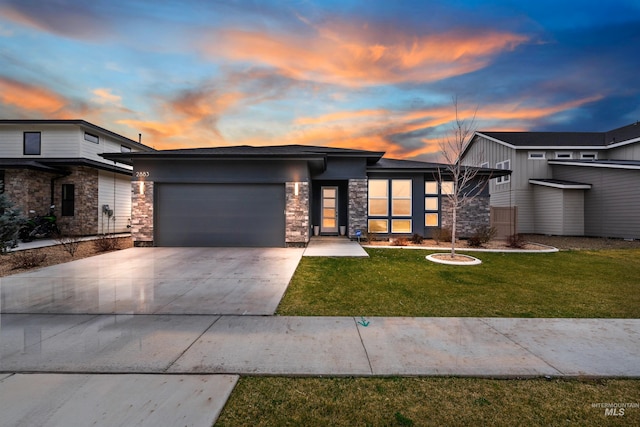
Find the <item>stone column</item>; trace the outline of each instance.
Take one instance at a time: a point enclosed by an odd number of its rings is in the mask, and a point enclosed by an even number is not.
[[[309,209],[309,201],[310,197],[309,182],[298,182],[298,195],[295,195],[295,182],[286,182],[285,187],[285,196],[286,200],[285,213],[285,243],[287,247],[304,247],[309,241],[310,226]]]
[[[351,239],[356,237],[355,233],[358,229],[362,231],[363,235],[367,230],[368,204],[368,180],[366,179],[350,179],[348,183],[348,235]]]
[[[154,234],[153,224],[154,222],[153,204],[154,184],[152,181],[132,181],[132,193],[131,232],[134,246],[141,247],[153,246]]]

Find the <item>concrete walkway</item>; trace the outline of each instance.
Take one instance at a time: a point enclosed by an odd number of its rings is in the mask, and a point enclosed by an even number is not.
[[[640,377],[640,319],[541,319],[485,318],[383,318],[319,317],[169,315],[104,315],[2,314],[0,333],[0,373],[43,372],[104,373],[321,375],[325,376],[456,375],[486,377],[518,377],[541,376],[568,377]]]
[[[310,257],[369,257],[367,253],[357,241],[352,241],[346,237],[330,236],[313,236],[310,240],[304,252],[303,256]]]
[[[15,426],[62,426],[82,424],[103,426],[166,425],[211,426],[220,414],[240,375],[361,376],[461,376],[514,378],[548,376],[553,377],[640,377],[640,319],[526,319],[482,318],[378,318],[247,316],[1,314],[0,321],[0,409],[3,424]]]

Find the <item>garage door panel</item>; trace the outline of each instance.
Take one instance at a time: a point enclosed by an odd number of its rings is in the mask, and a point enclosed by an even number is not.
[[[157,246],[252,246],[257,247],[284,246],[284,211],[285,201],[283,185],[202,184],[158,184],[156,192],[156,209],[155,240]]]

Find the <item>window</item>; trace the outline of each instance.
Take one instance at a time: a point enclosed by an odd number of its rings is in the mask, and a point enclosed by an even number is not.
[[[62,216],[74,216],[75,205],[74,200],[75,199],[74,194],[74,184],[62,184]]]
[[[133,150],[129,147],[122,145],[120,147],[120,151],[123,153],[128,153],[132,151]]]
[[[440,205],[439,186],[437,181],[425,181],[425,227],[439,227],[440,211]],[[440,189],[443,190],[445,182],[441,182]]]
[[[484,162],[480,164],[480,168],[489,168],[489,162]]]
[[[41,132],[24,132],[24,155],[41,155]]]
[[[369,210],[369,216],[388,216],[388,180],[369,180],[369,184],[368,188],[369,194],[368,208]]]
[[[511,169],[510,164],[510,160],[506,160],[501,162],[496,163],[496,169],[509,170]],[[496,178],[496,184],[500,184],[510,182],[510,175],[505,175],[507,176],[503,176]]]
[[[89,142],[91,142],[97,144],[99,143],[99,137],[93,134],[86,132],[84,134],[84,139]]]
[[[558,159],[572,159],[573,157],[572,153],[570,152],[556,152],[555,154],[555,158]]]
[[[411,180],[400,180],[394,179],[392,182],[392,216],[411,216],[411,206],[412,202],[411,193]]]
[[[412,181],[408,179],[370,179],[368,182],[368,230],[372,233],[412,233]]]
[[[450,195],[454,193],[454,185],[453,181],[445,181],[441,182],[441,194],[446,195]]]
[[[595,152],[582,152],[580,153],[581,159],[590,160],[596,160],[597,158],[597,153]]]
[[[538,160],[542,160],[545,159],[545,152],[529,152],[528,155],[528,159]]]

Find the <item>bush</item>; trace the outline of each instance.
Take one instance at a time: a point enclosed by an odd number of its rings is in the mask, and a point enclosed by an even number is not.
[[[480,247],[490,241],[495,237],[497,233],[497,229],[493,227],[481,226],[476,231],[468,240],[468,246],[473,247]]]
[[[420,244],[422,243],[424,239],[421,235],[416,233],[415,235],[414,233],[410,240],[412,244]]]
[[[521,235],[516,233],[511,235],[507,237],[507,246],[511,247],[512,248],[520,249],[524,247],[526,243],[524,239]]]
[[[17,246],[18,233],[24,222],[24,218],[20,213],[19,209],[15,208],[12,202],[7,197],[5,194],[0,194],[0,254],[6,254],[8,250]]]
[[[74,235],[64,235],[60,234],[56,239],[56,240],[67,253],[72,257],[74,257],[79,247],[82,240],[80,236]]]
[[[102,235],[93,241],[95,250],[99,252],[104,252],[111,251],[119,249],[120,245],[119,239],[106,235]]]
[[[434,229],[432,233],[432,237],[438,245],[442,242],[450,242],[452,237],[451,230],[448,228],[442,228],[438,229]]]
[[[391,240],[391,246],[407,246],[408,242],[407,238],[403,237],[399,237]]]
[[[40,266],[46,259],[47,255],[44,253],[39,253],[36,251],[20,251],[12,254],[11,259],[13,269],[32,268]]]

